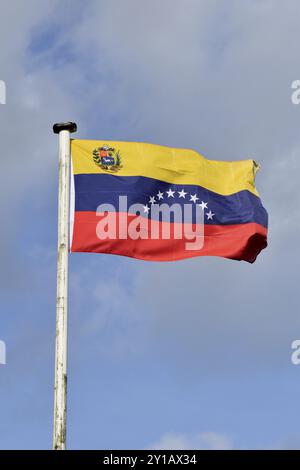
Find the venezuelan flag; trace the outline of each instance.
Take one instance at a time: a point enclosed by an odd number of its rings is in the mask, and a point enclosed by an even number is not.
[[[267,213],[262,204],[255,186],[255,175],[259,166],[252,160],[228,162],[208,160],[194,150],[173,148],[143,143],[84,140],[71,140],[72,161],[71,234],[71,252],[93,252],[117,254],[145,260],[160,261],[177,260],[197,256],[218,256],[233,259],[254,262],[261,250],[267,246]],[[187,242],[192,240],[190,235],[197,232],[197,227],[201,227],[202,244],[197,248],[187,249]],[[153,212],[155,207],[163,207],[172,211]],[[180,210],[188,212],[189,217],[180,219]],[[179,237],[177,230],[179,226],[186,228]],[[135,224],[134,236],[129,225]],[[200,223],[197,217],[199,213],[203,215]],[[149,229],[151,222],[154,227],[154,232]],[[136,211],[136,204],[140,204],[140,210]]]

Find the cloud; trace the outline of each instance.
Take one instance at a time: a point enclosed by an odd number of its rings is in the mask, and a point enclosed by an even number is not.
[[[51,124],[58,120],[75,120],[78,124],[78,137],[141,140],[181,147],[192,147],[213,159],[239,159],[251,156],[263,165],[256,182],[270,215],[270,245],[253,266],[219,259],[199,259],[170,264],[150,264],[125,260],[102,256],[74,255],[71,260],[70,330],[73,340],[70,345],[72,358],[80,356],[85,348],[94,360],[90,368],[97,368],[98,357],[113,358],[123,364],[126,359],[146,355],[155,369],[167,362],[169,372],[174,368],[179,382],[183,375],[220,378],[226,374],[237,379],[263,369],[265,375],[290,365],[290,344],[300,330],[298,288],[299,188],[299,107],[291,105],[291,83],[300,76],[294,44],[299,44],[299,2],[291,0],[283,9],[281,1],[217,1],[175,0],[87,1],[84,10],[80,1],[65,2],[29,0],[25,2],[8,2],[1,7],[0,52],[0,78],[7,84],[7,104],[0,107],[1,151],[1,290],[7,302],[3,309],[11,314],[2,317],[1,330],[13,338],[13,352],[9,343],[9,358],[15,358],[7,381],[2,380],[8,398],[28,372],[28,389],[39,390],[34,372],[45,363],[51,368],[52,354],[50,331],[54,332],[55,270],[57,183],[57,139],[52,135]],[[215,433],[194,435],[170,433],[163,436],[157,446],[232,447],[230,439]],[[20,357],[25,349],[28,369]],[[20,405],[16,424],[25,408]],[[18,334],[11,332],[17,326]]]
[[[84,342],[91,343],[93,354],[116,360],[123,360],[141,353],[144,349],[143,340],[145,333],[145,317],[136,307],[133,298],[135,294],[134,289],[134,284],[137,274],[131,263],[126,267],[127,274],[125,280],[123,269],[117,264],[117,260],[110,263],[102,259],[102,268],[99,272],[99,257],[93,260],[89,258],[84,266],[72,273],[70,281],[70,307],[73,313],[73,325],[74,345]],[[74,255],[71,255],[71,262],[75,262]]]
[[[90,297],[92,316],[87,331],[103,329],[122,305],[127,312],[140,311],[140,329],[149,327],[148,342],[158,341],[160,352],[171,356],[173,351],[176,362],[190,360],[213,371],[234,364],[239,370],[258,367],[251,357],[264,358],[260,363],[267,367],[288,362],[291,335],[300,328],[297,312],[297,299],[293,296],[296,280],[292,261],[296,253],[299,224],[297,214],[299,200],[298,183],[300,145],[296,111],[290,100],[292,79],[297,77],[298,70],[292,46],[299,34],[297,19],[298,2],[291,2],[284,12],[279,2],[229,2],[221,6],[219,2],[189,0],[183,9],[181,2],[153,0],[150,7],[146,2],[131,0],[127,2],[89,2],[87,12],[76,22],[70,13],[65,29],[56,19],[49,20],[46,40],[37,27],[30,44],[31,58],[30,75],[24,82],[25,89],[36,90],[35,94],[25,93],[24,106],[32,113],[50,98],[55,107],[60,102],[82,120],[81,129],[91,136],[145,140],[166,144],[193,147],[212,159],[237,159],[251,156],[261,162],[262,170],[257,178],[257,185],[270,215],[270,245],[253,267],[222,260],[200,259],[169,265],[138,265],[132,280],[135,289],[125,291],[121,274],[119,282],[112,279],[103,294],[99,285],[105,281],[99,274]],[[32,170],[36,183],[43,180],[40,175],[50,170],[44,159],[55,165],[53,156],[41,159],[38,155],[33,161]],[[283,283],[282,271],[289,272],[290,283]],[[117,328],[126,343],[128,329]],[[47,93],[33,83],[42,83],[45,77]],[[76,103],[70,103],[69,91],[76,97]],[[60,62],[61,55],[66,57],[65,63]],[[49,113],[44,117],[49,124]],[[42,142],[37,148],[46,148]],[[119,293],[117,299],[111,291]],[[37,164],[40,173],[34,171]]]
[[[212,432],[202,432],[204,433],[194,434],[195,435],[172,433],[167,433],[162,436],[159,441],[150,447],[150,449],[157,450],[229,450],[233,449],[232,442],[226,435],[218,433]]]
[[[26,2],[8,2],[1,6],[1,16],[0,41],[2,45],[0,57],[1,78],[6,82],[7,99],[5,105],[1,105],[0,112],[1,144],[1,153],[0,157],[2,178],[0,187],[1,213],[0,251],[3,261],[0,274],[1,288],[11,290],[17,279],[22,283],[22,278],[30,278],[30,265],[20,261],[23,256],[25,241],[29,231],[34,242],[43,244],[45,240],[35,238],[33,225],[37,234],[37,225],[44,222],[46,226],[49,212],[57,204],[57,140],[52,133],[52,124],[59,119],[66,119],[76,115],[75,108],[78,104],[68,95],[66,84],[63,79],[58,80],[54,73],[40,66],[30,51],[30,46],[33,32],[38,24],[47,23],[50,18],[55,18],[57,2],[48,0],[41,2],[30,0]],[[66,64],[61,64],[60,73],[66,70]],[[53,202],[51,207],[49,203],[50,198]],[[56,236],[55,228],[52,235]],[[16,16],[16,3],[18,12]]]
[[[298,20],[299,2],[291,2],[283,12],[280,2],[228,2],[220,7],[220,2],[202,1],[188,1],[185,5],[172,1],[146,3],[135,0],[125,3],[91,3],[92,15],[84,19],[74,31],[76,53],[85,57],[85,66],[92,84],[89,96],[92,103],[100,101],[106,117],[100,126],[95,118],[95,133],[122,139],[144,139],[164,144],[194,147],[209,158],[224,159],[256,158],[263,166],[257,178],[257,185],[270,216],[270,244],[253,267],[224,260],[200,259],[169,265],[139,265],[133,299],[129,301],[147,322],[149,344],[155,341],[161,354],[183,368],[190,362],[207,371],[235,369],[254,372],[262,367],[268,370],[289,365],[291,338],[300,328],[298,309],[295,257],[299,254],[298,243],[299,224],[297,214],[299,203],[298,179],[300,142],[296,107],[291,104],[291,84],[299,72],[292,45],[299,36]],[[100,31],[95,24],[100,15],[103,21]],[[96,117],[99,111],[92,106],[90,116]]]
[[[196,434],[174,433],[171,432],[163,434],[157,442],[148,448],[152,450],[232,450],[236,449],[231,438],[227,434],[213,432],[209,431]],[[271,450],[296,450],[300,449],[300,443],[299,436],[295,435],[290,435],[277,441],[276,443],[264,448]],[[243,449],[254,449],[254,447],[248,447],[248,446]]]
[[[276,442],[276,444],[272,446],[269,447],[270,450],[300,450],[300,438],[299,434],[294,434],[296,435],[289,435]]]

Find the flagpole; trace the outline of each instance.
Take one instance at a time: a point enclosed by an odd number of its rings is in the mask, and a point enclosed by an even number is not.
[[[68,264],[69,242],[69,220],[70,190],[70,133],[76,132],[77,128],[76,124],[71,122],[57,123],[53,125],[53,132],[59,135],[59,183],[58,206],[58,231],[57,276],[56,317],[56,337],[55,360],[54,414],[53,433],[53,450],[65,450],[66,446],[66,422],[67,400],[67,324],[68,302]]]

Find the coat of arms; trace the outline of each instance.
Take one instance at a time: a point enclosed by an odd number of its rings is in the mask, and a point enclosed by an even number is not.
[[[109,172],[116,172],[122,167],[121,162],[121,156],[120,151],[114,148],[107,145],[97,148],[93,152],[93,158],[95,163],[101,168]]]

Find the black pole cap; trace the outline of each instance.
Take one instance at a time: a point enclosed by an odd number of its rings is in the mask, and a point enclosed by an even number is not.
[[[73,122],[64,122],[60,123],[55,123],[53,126],[53,131],[55,134],[59,134],[61,131],[66,130],[70,132],[71,133],[73,133],[77,131],[77,124]]]

